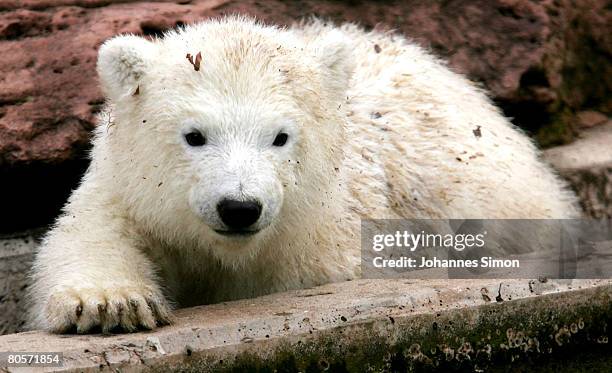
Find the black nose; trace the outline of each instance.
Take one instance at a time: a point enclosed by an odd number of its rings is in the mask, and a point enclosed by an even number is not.
[[[255,223],[259,219],[261,212],[261,206],[259,202],[253,201],[242,201],[223,199],[217,206],[217,210],[222,221],[227,227],[233,230],[239,230],[247,228]]]

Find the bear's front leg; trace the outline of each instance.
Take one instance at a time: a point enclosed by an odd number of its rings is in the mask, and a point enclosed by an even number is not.
[[[151,262],[138,247],[135,232],[126,231],[121,217],[106,209],[97,209],[90,206],[75,209],[74,203],[45,239],[36,257],[33,268],[33,285],[30,293],[32,304],[31,310],[34,326],[56,333],[76,332],[83,333],[99,331],[106,332],[121,330],[131,332],[140,328],[153,329],[158,325],[167,324],[170,319],[170,308],[159,287]]]

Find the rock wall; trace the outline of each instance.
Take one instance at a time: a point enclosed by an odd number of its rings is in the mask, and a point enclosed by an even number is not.
[[[612,51],[612,11],[605,0],[459,0],[357,1],[287,0],[253,1],[202,0],[150,1],[120,0],[0,0],[0,206],[0,231],[9,231],[45,224],[52,220],[87,166],[86,155],[90,131],[95,127],[95,117],[103,102],[95,73],[96,50],[106,38],[119,33],[133,33],[151,36],[161,35],[164,30],[210,17],[231,13],[251,14],[271,23],[287,24],[306,16],[322,16],[337,22],[348,21],[358,22],[366,28],[378,27],[396,30],[412,38],[448,60],[453,69],[467,74],[490,90],[494,99],[517,124],[529,131],[545,146],[568,142],[575,138],[579,125],[591,126],[605,121],[612,108],[612,66],[610,62]]]

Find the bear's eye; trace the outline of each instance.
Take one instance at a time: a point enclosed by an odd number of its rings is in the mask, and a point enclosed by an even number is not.
[[[206,141],[205,137],[198,131],[193,131],[188,133],[184,136],[186,141],[189,145],[193,147],[197,147],[205,145]]]
[[[288,139],[288,134],[280,132],[274,139],[273,145],[276,146],[280,147],[285,145]]]

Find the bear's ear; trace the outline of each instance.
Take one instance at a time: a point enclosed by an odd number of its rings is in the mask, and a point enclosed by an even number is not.
[[[352,56],[352,49],[349,41],[340,31],[332,30],[316,41],[315,55],[321,66],[323,83],[329,91],[333,99],[343,100],[351,78],[354,68],[354,64]]]
[[[104,92],[111,100],[116,100],[127,94],[133,94],[138,89],[139,82],[146,73],[153,61],[156,51],[155,45],[149,41],[137,36],[128,35],[126,36],[118,36],[107,41],[100,47],[97,64],[97,69]]]

